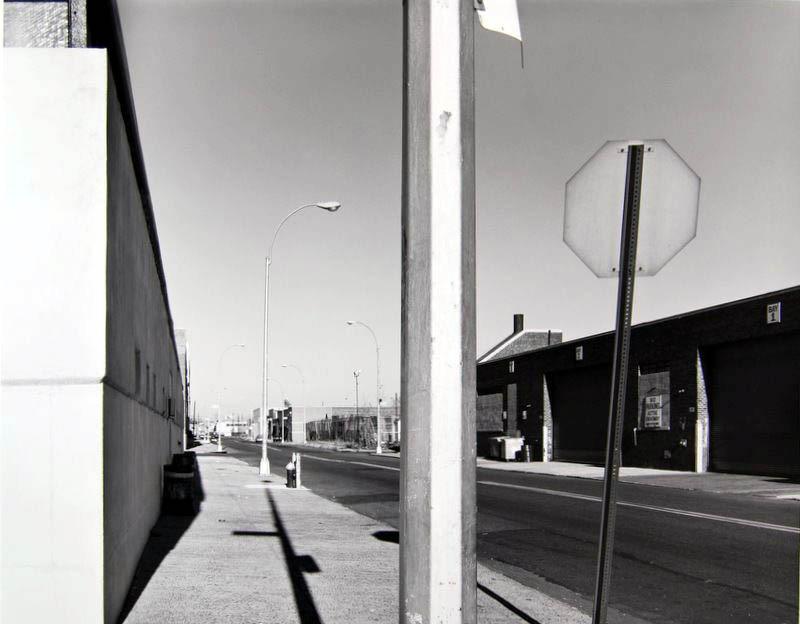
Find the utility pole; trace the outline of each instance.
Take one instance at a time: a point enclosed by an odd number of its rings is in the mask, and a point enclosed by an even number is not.
[[[355,381],[355,413],[356,435],[356,446],[358,450],[360,439],[360,434],[359,436],[360,428],[359,418],[358,401],[358,379],[361,372],[362,371],[358,370],[353,372],[354,377]]]
[[[476,373],[475,318],[474,6],[473,1],[405,0],[404,9],[402,240],[402,343],[401,410],[404,435],[401,478],[400,563],[400,623],[476,623],[475,380]]]

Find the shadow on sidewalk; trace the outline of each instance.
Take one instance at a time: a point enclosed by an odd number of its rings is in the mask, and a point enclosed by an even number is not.
[[[140,558],[121,612],[117,620],[117,624],[122,624],[130,613],[141,595],[163,560],[175,546],[192,523],[199,512],[200,504],[205,498],[199,466],[196,465],[193,487],[196,504],[193,511],[190,515],[170,515],[163,512],[151,531]]]
[[[275,502],[268,489],[266,492],[271,508],[276,529],[281,545],[285,561],[291,582],[298,615],[302,624],[321,624],[322,621],[316,608],[313,597],[304,577],[304,573],[315,573],[321,571],[312,556],[306,555],[297,555],[286,532]]]
[[[517,607],[512,603],[498,594],[482,584],[478,583],[477,588],[484,593],[499,603],[507,609],[529,624],[541,624],[538,621]],[[397,544],[399,545],[399,531],[395,530],[382,530],[373,533],[373,537],[381,541]]]

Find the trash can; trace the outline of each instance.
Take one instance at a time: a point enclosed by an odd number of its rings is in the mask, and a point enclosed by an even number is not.
[[[194,470],[196,458],[195,452],[191,451],[173,454],[172,461],[172,466],[184,469]]]
[[[174,515],[191,515],[195,512],[194,499],[194,478],[195,474],[193,470],[171,464],[166,464],[163,471],[163,487],[162,512]]]

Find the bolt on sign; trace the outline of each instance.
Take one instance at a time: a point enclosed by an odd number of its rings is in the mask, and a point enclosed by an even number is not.
[[[634,283],[637,275],[654,275],[696,236],[700,178],[664,139],[608,141],[567,181],[565,192],[564,241],[597,277],[618,277],[618,289],[616,327],[605,465],[605,473],[593,616],[593,624],[605,623],[612,566],[616,509],[616,489],[620,464],[620,452],[626,391]],[[664,427],[663,396],[657,394],[646,398],[645,424],[655,429]]]

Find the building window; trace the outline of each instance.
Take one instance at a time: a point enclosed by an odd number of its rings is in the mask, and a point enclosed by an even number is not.
[[[135,368],[135,395],[138,396],[141,391],[141,353],[139,349],[135,349],[135,360],[134,364]]]
[[[509,363],[508,369],[509,373],[514,373],[515,371],[515,364],[514,360],[511,360]]]

